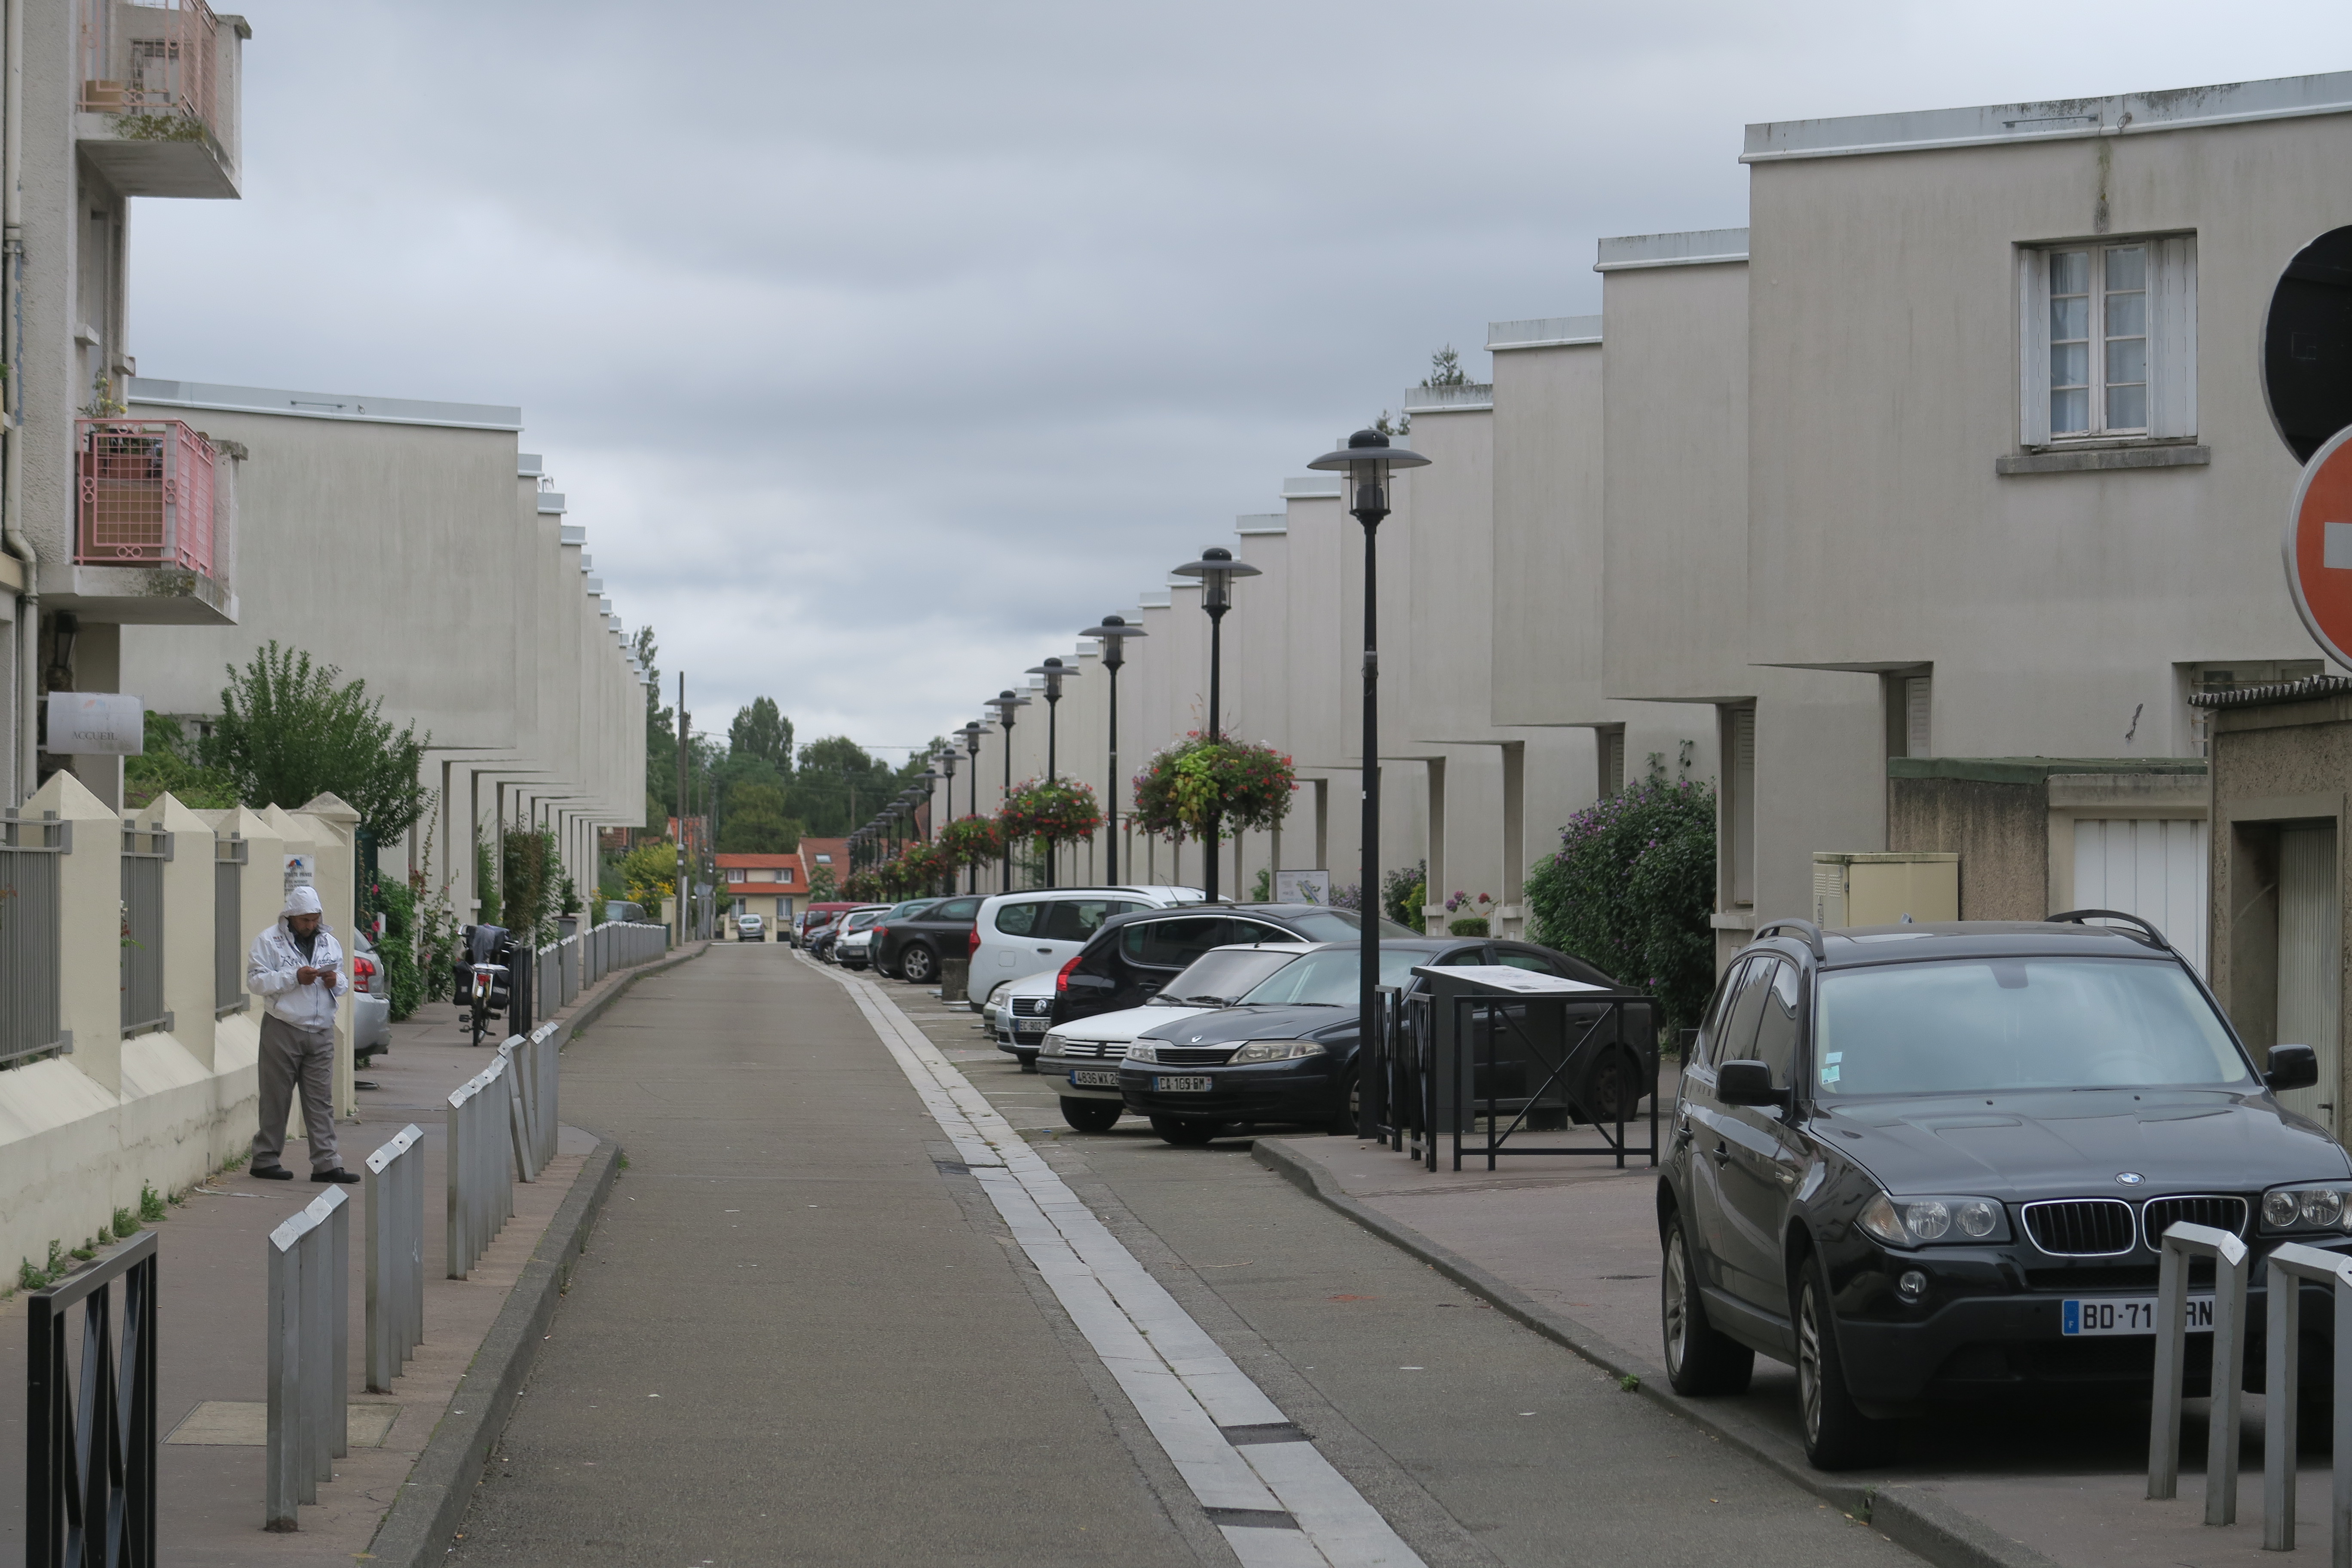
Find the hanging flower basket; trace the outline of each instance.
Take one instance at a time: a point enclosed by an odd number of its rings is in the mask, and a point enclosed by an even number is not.
[[[842,882],[840,891],[843,900],[857,903],[879,902],[884,891],[882,879],[875,869],[861,868],[850,873]]]
[[[916,843],[907,847],[892,867],[899,873],[900,897],[916,897],[928,895],[951,878],[958,866],[938,844]]]
[[[1297,784],[1292,758],[1264,743],[1205,739],[1196,732],[1154,756],[1134,780],[1132,818],[1141,831],[1175,841],[1203,836],[1213,815],[1225,831],[1274,829],[1286,818]]]
[[[1007,842],[1030,840],[1044,847],[1087,839],[1102,826],[1103,816],[1089,785],[1069,781],[1045,783],[1032,779],[1015,787],[996,817],[995,826]]]
[[[1004,840],[995,822],[986,817],[969,816],[950,822],[941,828],[938,837],[938,847],[949,856],[951,865],[958,868],[994,862],[1004,853]]]

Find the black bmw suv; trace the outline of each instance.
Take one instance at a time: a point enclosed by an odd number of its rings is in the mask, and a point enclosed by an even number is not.
[[[1963,922],[1823,931],[1801,920],[1773,922],[1727,967],[1686,1065],[1657,1198],[1664,1355],[1675,1388],[1686,1395],[1740,1392],[1758,1352],[1797,1366],[1803,1441],[1817,1468],[1848,1468],[1884,1451],[1880,1422],[1947,1400],[1977,1400],[2034,1390],[2145,1395],[2152,1373],[2158,1237],[2182,1219],[2235,1232],[2259,1258],[2282,1240],[2352,1248],[2352,1160],[2324,1127],[2283,1107],[2274,1093],[2316,1082],[2316,1055],[2306,1046],[2273,1045],[2259,1066],[2189,964],[2145,922],[2106,911],[2076,911],[2041,922]],[[2261,1377],[2262,1269],[2255,1264],[2246,1366]],[[2326,1367],[2327,1310],[2316,1293],[2302,1319],[2320,1338],[2303,1365]],[[2210,1337],[2190,1336],[2190,1393],[2210,1377]]]

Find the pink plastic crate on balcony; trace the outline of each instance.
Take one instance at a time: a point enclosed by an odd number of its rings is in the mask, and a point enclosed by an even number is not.
[[[77,481],[78,521],[75,559],[79,564],[173,566],[210,577],[213,571],[214,449],[202,436],[180,420],[79,419],[78,423]]]

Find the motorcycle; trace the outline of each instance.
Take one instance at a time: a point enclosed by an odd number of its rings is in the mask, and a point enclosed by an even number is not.
[[[473,1045],[481,1045],[491,1019],[504,1017],[510,1003],[509,975],[514,943],[505,928],[478,924],[466,929],[466,956],[455,961],[456,1001],[468,1019]]]

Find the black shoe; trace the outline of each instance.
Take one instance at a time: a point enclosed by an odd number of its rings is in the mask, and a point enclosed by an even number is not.
[[[315,1184],[333,1183],[353,1184],[360,1184],[362,1177],[339,1167],[330,1171],[314,1173],[310,1179]]]
[[[250,1175],[257,1179],[278,1181],[289,1181],[293,1179],[293,1172],[281,1166],[270,1166],[268,1167],[255,1167],[249,1172]]]

